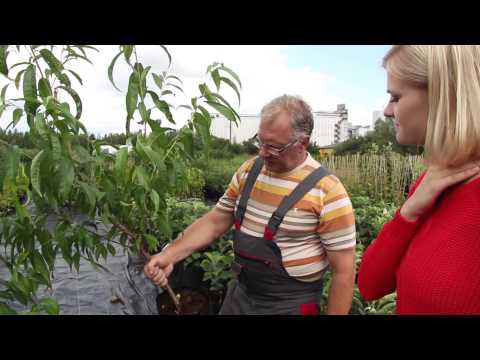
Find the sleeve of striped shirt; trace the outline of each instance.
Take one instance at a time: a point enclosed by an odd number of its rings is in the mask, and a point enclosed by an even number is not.
[[[223,195],[219,200],[216,205],[216,209],[226,212],[234,212],[235,204],[240,192],[241,181],[252,164],[252,159],[248,160],[240,166],[232,177],[232,179]]]
[[[356,236],[355,219],[352,204],[346,190],[339,180],[332,188],[327,191],[323,200],[323,208],[321,214],[321,218],[319,222],[319,226],[317,230],[320,235],[322,243],[327,251],[334,251],[354,247],[356,244]]]

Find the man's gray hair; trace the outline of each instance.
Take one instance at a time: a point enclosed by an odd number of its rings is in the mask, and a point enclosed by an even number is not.
[[[287,112],[291,117],[291,123],[296,137],[297,137],[303,134],[310,136],[312,132],[314,123],[311,107],[299,96],[284,95],[274,99],[264,106],[261,111],[261,118],[267,120],[272,120],[278,116],[283,111]]]

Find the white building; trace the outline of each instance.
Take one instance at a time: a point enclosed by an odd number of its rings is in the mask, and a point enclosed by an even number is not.
[[[343,104],[339,104],[336,111],[317,111],[313,112],[314,122],[314,126],[311,137],[311,142],[315,143],[319,146],[325,146],[340,142],[348,139],[348,111]],[[241,121],[238,127],[233,123],[227,120],[223,115],[217,114],[212,114],[211,134],[217,137],[230,140],[233,143],[241,143],[253,137],[257,132],[260,121],[260,115],[240,115]]]

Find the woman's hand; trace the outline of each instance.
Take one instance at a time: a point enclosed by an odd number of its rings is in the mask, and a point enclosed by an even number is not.
[[[480,167],[478,162],[471,162],[457,168],[441,168],[438,166],[431,166],[428,168],[425,176],[416,190],[407,200],[401,208],[400,213],[405,219],[412,222],[417,220],[431,208],[440,194],[447,188],[453,185],[473,177],[480,174]]]

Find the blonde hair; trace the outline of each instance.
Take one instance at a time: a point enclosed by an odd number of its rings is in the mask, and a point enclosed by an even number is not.
[[[391,75],[399,79],[408,81],[418,86],[425,87],[428,92],[428,120],[424,147],[426,163],[447,166],[458,166],[480,157],[480,46],[476,45],[396,45],[389,50],[383,60],[383,66]]]
[[[261,118],[267,120],[271,120],[277,117],[283,111],[287,112],[291,117],[291,123],[295,138],[303,134],[305,134],[310,136],[312,132],[314,123],[313,120],[312,108],[299,96],[283,95],[272,100],[261,109]]]

